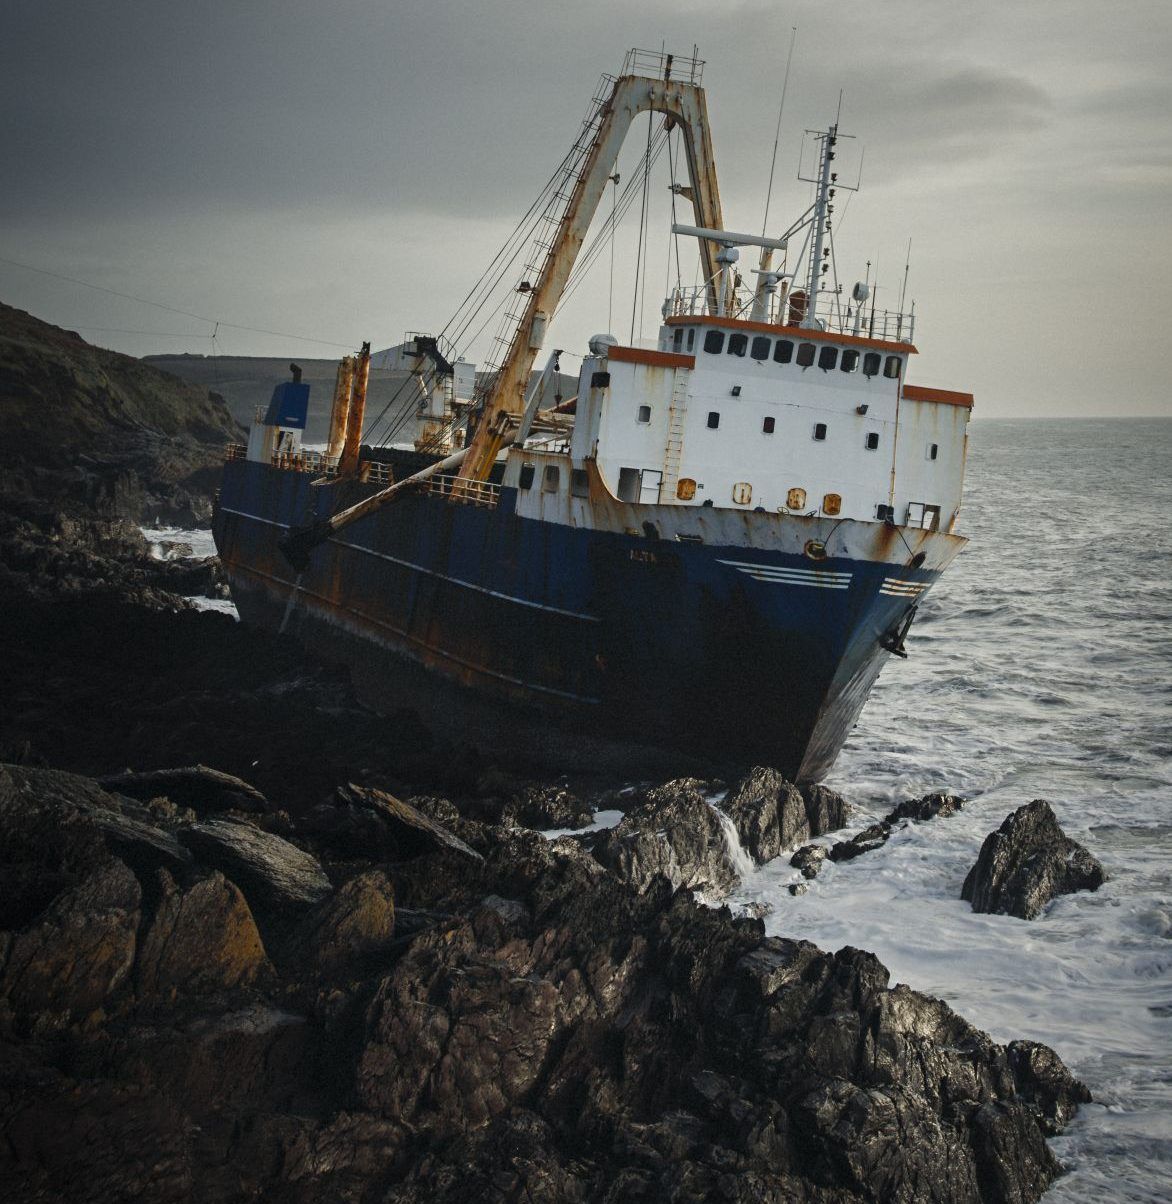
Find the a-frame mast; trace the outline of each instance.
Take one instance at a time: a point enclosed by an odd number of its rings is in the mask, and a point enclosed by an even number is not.
[[[547,326],[554,315],[631,124],[641,112],[660,112],[681,129],[697,226],[719,230],[723,223],[704,91],[696,81],[671,78],[673,56],[663,56],[663,76],[624,74],[615,82],[543,266],[484,405],[484,409],[465,458],[461,475],[470,480],[487,480],[511,419],[522,414],[526,387]],[[705,278],[711,283],[718,274],[720,244],[701,239]],[[695,77],[701,65],[697,60],[687,60]],[[632,65],[642,56],[633,50],[626,63]]]

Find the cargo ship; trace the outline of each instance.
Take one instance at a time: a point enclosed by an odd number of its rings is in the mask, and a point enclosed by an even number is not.
[[[832,254],[837,172],[838,126],[811,132],[810,207],[773,236],[724,229],[699,60],[632,51],[618,77],[604,76],[574,146],[555,174],[534,258],[512,290],[519,301],[497,363],[475,374],[439,336],[416,336],[404,345],[415,375],[413,444],[363,443],[369,346],[340,362],[326,447],[302,446],[309,390],[296,377],[278,388],[244,445],[229,448],[214,516],[214,537],[242,620],[267,625],[350,664],[371,702],[409,703],[393,684],[425,682],[456,708],[461,698],[549,731],[587,733],[774,766],[793,781],[815,782],[830,770],[885,662],[900,655],[918,604],[966,542],[957,532],[972,395],[909,383],[916,315],[878,308],[870,280],[840,287]],[[623,342],[607,331],[588,340],[572,397],[549,396],[566,351],[554,349],[536,372],[548,330],[615,169],[622,140],[642,113],[674,142],[690,178],[672,189],[694,218],[671,229],[698,248],[698,284],[670,291],[656,340]],[[742,275],[737,262],[748,247],[758,267]]]

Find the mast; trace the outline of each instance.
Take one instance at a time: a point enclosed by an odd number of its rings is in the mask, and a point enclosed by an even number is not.
[[[601,104],[598,127],[583,162],[536,284],[529,292],[527,304],[485,403],[462,473],[470,481],[488,478],[510,421],[523,412],[525,390],[534,362],[614,167],[626,135],[635,117],[646,111],[660,112],[681,129],[697,226],[719,230],[723,223],[704,93],[698,82],[671,79],[673,56],[652,55],[663,71],[662,78],[633,73],[641,52],[630,52],[625,67],[633,69],[616,80],[610,94]],[[713,280],[718,270],[719,246],[708,239],[700,242],[706,280]],[[701,63],[691,60],[691,75],[697,80]]]
[[[827,131],[817,134],[821,145],[821,163],[816,185],[813,220],[813,242],[809,264],[806,311],[801,323],[803,328],[817,328],[816,307],[821,278],[829,267],[824,261],[824,239],[829,230],[829,194],[832,181],[831,164],[835,157],[834,148],[837,142],[838,124],[834,123]],[[828,246],[825,251],[829,254]]]

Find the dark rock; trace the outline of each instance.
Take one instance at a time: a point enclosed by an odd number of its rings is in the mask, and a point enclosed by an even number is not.
[[[141,893],[137,879],[123,863],[107,856],[85,872],[78,884],[55,898],[37,921],[12,936],[0,981],[0,994],[16,1016],[25,1019],[42,1032],[83,1019],[106,1003],[109,997],[129,976],[134,963]]]
[[[873,851],[885,844],[890,835],[891,827],[882,821],[864,829],[848,840],[838,842],[829,848],[829,859],[835,862],[851,860],[867,852]]]
[[[179,830],[179,837],[201,862],[221,870],[239,884],[250,901],[276,910],[306,908],[321,902],[331,891],[331,884],[317,859],[280,837],[264,831],[247,822],[223,819],[204,821]]]
[[[901,803],[889,813],[884,822],[891,826],[901,819],[924,821],[939,817],[945,818],[953,816],[961,810],[965,801],[962,797],[946,793],[935,793]]]
[[[701,792],[706,784],[693,779],[680,779],[647,791],[641,802],[626,813],[618,825],[600,833],[592,845],[596,859],[642,893],[647,890],[655,878],[662,877],[674,887],[683,886],[722,897],[738,880],[720,818]]]
[[[315,809],[312,819],[313,831],[324,841],[334,847],[355,854],[377,855],[394,860],[404,860],[439,851],[456,854],[471,860],[479,860],[481,855],[444,825],[413,806],[384,791],[351,783],[336,790],[330,804]]]
[[[794,852],[790,859],[790,864],[801,871],[805,878],[810,879],[816,877],[828,855],[829,850],[825,845],[817,844],[809,844],[803,846]]]
[[[395,911],[393,886],[384,872],[376,870],[358,874],[343,884],[299,925],[292,939],[288,957],[305,957],[324,975],[341,975],[364,959],[387,951],[395,934]]]
[[[977,912],[1013,915],[1026,920],[1036,918],[1055,896],[1082,890],[1097,890],[1106,877],[1101,864],[1081,845],[1065,836],[1048,801],[1037,799],[1009,815],[998,830],[985,839],[978,860],[965,878],[961,896]]]
[[[771,860],[783,851],[826,832],[843,826],[850,807],[840,795],[822,786],[798,787],[788,782],[772,769],[757,766],[729,791],[722,807],[734,820],[743,847],[759,865]]]
[[[183,891],[165,871],[158,871],[159,900],[138,948],[136,979],[140,995],[176,993],[201,994],[254,984],[270,970],[264,946],[248,905],[238,888],[217,871]]]
[[[1091,1102],[1091,1094],[1085,1085],[1074,1078],[1052,1049],[1039,1043],[1019,1040],[1010,1043],[1007,1052],[1019,1096],[1031,1107],[1045,1133],[1051,1136],[1061,1131],[1075,1115],[1079,1104]]]
[[[189,767],[117,774],[97,779],[104,789],[144,801],[163,796],[182,806],[189,807],[198,815],[233,810],[270,814],[274,809],[262,793],[238,777],[201,765]]]
[[[790,895],[796,897],[807,893],[808,889],[808,884],[804,883],[790,883],[787,888]]]
[[[563,786],[557,785],[530,785],[507,802],[502,810],[500,822],[509,823],[541,830],[583,828],[593,822],[593,811],[589,805]]]

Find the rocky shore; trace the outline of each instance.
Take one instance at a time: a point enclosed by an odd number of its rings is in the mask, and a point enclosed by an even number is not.
[[[358,705],[343,674],[306,661],[293,646],[184,601],[220,590],[215,566],[152,558],[137,524],[202,514],[220,444],[236,430],[220,404],[27,318],[0,310],[0,427],[21,436],[34,410],[13,391],[35,387],[74,445],[63,458],[33,437],[0,481],[0,1142],[0,1193],[14,1200],[539,1201],[1034,1201],[1060,1171],[1047,1142],[1089,1097],[1049,1048],[1025,1041],[999,1046],[943,1003],[897,985],[871,953],[764,936],[762,921],[720,905],[743,874],[783,856],[807,879],[824,863],[876,851],[900,823],[946,820],[962,803],[948,794],[910,801],[848,840],[826,837],[850,823],[850,802],[824,787],[795,787],[767,768],[730,767],[725,780],[648,773],[645,781],[538,776],[476,740],[436,736],[410,711],[379,717]],[[1061,832],[1018,821],[990,867],[1026,865],[1035,827],[1062,856]],[[595,814],[616,811],[619,822],[596,829]],[[1031,880],[1031,910],[1045,901]]]

